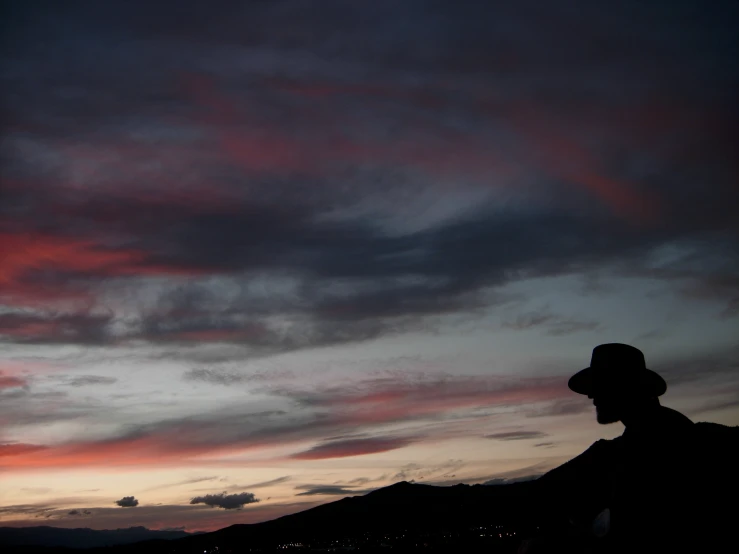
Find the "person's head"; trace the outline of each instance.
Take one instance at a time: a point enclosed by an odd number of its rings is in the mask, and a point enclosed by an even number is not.
[[[602,424],[607,424],[622,421],[645,409],[659,404],[658,397],[666,391],[666,383],[658,374],[646,368],[643,354],[640,350],[625,344],[613,343],[598,346],[593,351],[591,365],[573,376],[568,383],[571,390],[586,395],[593,400],[597,414],[597,421]]]

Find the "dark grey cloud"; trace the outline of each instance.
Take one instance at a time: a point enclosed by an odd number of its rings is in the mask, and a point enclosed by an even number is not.
[[[532,481],[536,479],[542,475],[541,473],[538,474],[526,475],[518,477],[506,478],[495,478],[482,483],[484,485],[489,485],[487,486],[495,485],[514,484],[512,483]]]
[[[0,506],[0,514],[9,515],[28,515],[36,518],[40,517],[44,517],[57,508],[47,504],[20,504],[18,505],[14,505]]]
[[[67,513],[67,515],[72,516],[88,516],[92,515],[92,512],[88,510],[72,510]]]
[[[223,492],[224,493],[211,494],[195,497],[190,500],[190,504],[204,504],[213,507],[218,507],[226,509],[240,509],[245,505],[260,502],[253,493],[245,492],[230,495]]]
[[[709,400],[704,402],[691,413],[699,416],[707,413],[739,407],[739,389],[735,389],[733,397]]]
[[[432,327],[433,317],[470,312],[509,300],[486,295],[487,288],[507,283],[515,275],[554,275],[634,256],[644,257],[651,249],[675,237],[673,230],[621,229],[614,234],[612,222],[552,214],[519,215],[502,218],[485,213],[406,237],[388,237],[360,221],[338,224],[318,223],[306,217],[280,227],[280,217],[270,218],[266,226],[275,226],[273,238],[269,230],[245,228],[246,213],[217,215],[217,223],[181,214],[178,226],[187,231],[186,236],[166,238],[167,229],[152,229],[152,240],[163,244],[146,246],[146,232],[136,228],[153,265],[187,265],[207,271],[286,271],[299,276],[300,283],[292,298],[274,296],[267,302],[246,289],[229,307],[221,307],[215,285],[193,285],[169,296],[148,315],[144,314],[138,331],[126,338],[141,338],[157,344],[217,340],[244,345],[254,352],[264,354],[378,338],[382,335]],[[77,315],[64,317],[12,316],[1,327],[17,330],[35,324],[55,323],[46,332],[12,336],[15,341],[105,343],[115,340],[109,331],[110,317]],[[548,334],[559,335],[597,329],[597,322],[571,320],[550,314],[528,314],[507,325],[518,328],[542,325]],[[269,324],[271,315],[289,315],[293,321],[288,331]],[[496,244],[507,244],[503,252],[491,257],[480,254]],[[243,244],[242,236],[260,237],[252,246]],[[331,286],[338,283],[348,292],[338,295]],[[233,284],[245,286],[250,280],[245,274],[243,280],[233,279]],[[691,274],[699,279],[711,277],[698,269]],[[227,382],[237,375],[209,376]],[[252,250],[270,252],[274,255],[254,256]],[[157,254],[169,248],[171,254]],[[175,251],[186,244],[181,254]]]
[[[46,494],[52,492],[53,489],[46,487],[25,487],[20,489],[21,491],[26,492],[30,494]]]
[[[513,431],[511,432],[502,432],[485,435],[484,438],[504,441],[533,439],[546,437],[549,434],[539,431]]]
[[[361,477],[355,478],[348,481],[348,485],[359,486],[372,482],[381,480],[385,478],[384,475],[379,478],[371,479],[373,478]]]
[[[219,478],[216,476],[207,476],[205,477],[196,477],[180,481],[174,483],[170,483],[156,486],[148,489],[149,491],[154,490],[192,484],[215,480]]]
[[[240,383],[267,383],[287,379],[295,376],[292,372],[281,370],[262,371],[245,373],[226,369],[204,368],[194,368],[187,371],[183,374],[183,378],[187,381],[199,381],[212,384],[227,386]]]
[[[534,447],[545,448],[550,448],[554,447],[558,443],[552,442],[544,442],[540,443],[534,444]]]
[[[74,402],[69,399],[69,394],[63,391],[38,391],[30,387],[26,389],[17,389],[13,391],[0,392],[0,416],[18,427],[81,419],[93,414],[101,413],[99,403],[95,401],[89,401],[84,403]]]
[[[139,505],[139,501],[133,496],[128,496],[116,501],[115,500],[115,504],[121,507],[127,508],[128,507],[135,507]]]
[[[90,375],[83,376],[76,376],[67,379],[65,383],[67,386],[79,387],[91,385],[107,385],[116,383],[118,379],[114,377]]]
[[[465,466],[465,462],[462,460],[451,459],[439,464],[427,465],[423,465],[415,463],[406,464],[400,468],[398,472],[391,477],[391,481],[395,482],[402,481],[434,481],[447,478]]]
[[[535,328],[542,328],[547,334],[555,336],[562,336],[583,331],[593,331],[602,327],[602,324],[595,321],[591,321],[574,319],[559,315],[553,313],[547,309],[542,309],[520,314],[513,320],[504,322],[503,326],[515,330],[525,330]]]
[[[230,284],[244,288],[229,307],[222,307],[216,285],[193,285],[169,296],[148,315],[143,313],[138,330],[121,338],[146,340],[156,344],[222,341],[244,346],[249,353],[258,355],[379,338],[384,335],[433,328],[437,316],[470,313],[511,300],[488,295],[488,288],[504,284],[516,275],[542,276],[558,274],[636,256],[641,257],[672,236],[664,231],[623,230],[615,234],[611,224],[574,217],[542,214],[502,218],[484,214],[407,237],[387,237],[357,222],[336,228],[306,220],[299,229],[290,229],[271,246],[269,233],[242,228],[245,217],[234,218],[233,225],[218,232],[209,224],[202,223],[211,240],[202,235],[201,222],[184,218],[180,225],[188,227],[204,242],[202,257],[192,240],[174,238],[151,251],[187,243],[180,262],[152,259],[151,264],[185,264],[216,272],[224,269],[208,261],[214,250],[210,241],[218,244],[218,258],[230,260],[236,270],[289,271],[301,279],[291,298],[272,295],[271,304],[261,299],[262,306],[254,309],[255,294],[245,286],[251,281],[245,274],[242,280],[232,277]],[[53,323],[46,332],[11,336],[15,341],[105,343],[121,339],[109,333],[109,316],[27,317],[12,316],[3,326],[17,330],[33,325]],[[531,313],[506,324],[517,329],[541,325],[546,332],[555,336],[598,329],[597,322],[573,320],[547,313]],[[229,245],[230,236],[239,237],[247,234],[261,237],[255,248],[279,252],[279,264],[270,256],[259,266],[241,240]],[[189,378],[233,384],[243,378],[237,374],[198,368],[187,374]],[[508,244],[501,256],[480,255],[494,244]],[[277,327],[270,322],[275,315],[291,318],[290,328]],[[404,257],[403,252],[420,248],[420,254]],[[192,294],[203,297],[193,305]],[[702,270],[691,274],[703,279]],[[162,242],[161,231],[152,232]]]
[[[301,485],[295,488],[298,490],[302,490],[304,492],[297,493],[296,496],[315,496],[319,495],[334,496],[356,496],[365,494],[377,489],[369,489],[361,490],[349,488],[342,486],[320,485]]]
[[[544,404],[543,406],[528,410],[526,413],[527,417],[552,417],[568,415],[573,415],[590,412],[594,410],[592,402],[584,396],[579,396],[569,399],[560,399]],[[567,380],[569,376],[563,376],[563,381]],[[575,397],[575,392],[571,394]]]
[[[739,345],[735,344],[727,348],[720,349],[710,352],[700,352],[687,356],[665,356],[661,359],[655,360],[647,358],[647,366],[659,373],[667,382],[669,388],[683,386],[693,383],[700,382],[707,384],[720,382],[733,383],[734,387],[738,385],[736,377],[739,369]]]
[[[226,385],[226,386],[238,383],[249,382],[248,376],[236,373],[206,368],[194,368],[187,371],[183,376],[184,380],[195,381],[200,381],[213,384]]]
[[[105,344],[108,340],[107,326],[111,319],[111,315],[93,315],[85,313],[70,314],[20,313],[6,313],[0,315],[0,340],[10,341],[18,343],[41,344],[56,344],[61,343],[70,344],[93,345]],[[39,282],[38,286],[48,286]]]
[[[390,451],[405,447],[417,441],[419,437],[373,437],[371,438],[330,441],[319,444],[309,449],[292,455],[291,457],[295,459],[306,460],[313,460],[346,457],[357,456]]]
[[[274,479],[251,484],[246,486],[242,486],[236,485],[231,488],[253,489],[260,488],[264,488],[284,483],[292,479],[290,476],[282,476]]]

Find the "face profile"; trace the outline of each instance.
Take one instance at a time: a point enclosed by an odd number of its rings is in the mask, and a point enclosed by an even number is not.
[[[608,424],[615,423],[621,420],[621,417],[618,402],[613,398],[605,395],[592,399],[596,410],[596,417],[599,424]]]
[[[587,396],[592,399],[596,410],[596,416],[598,424],[608,424],[615,423],[622,420],[624,412],[628,410],[628,406],[633,403],[627,392],[616,388],[609,390],[605,388],[601,389],[596,389]]]

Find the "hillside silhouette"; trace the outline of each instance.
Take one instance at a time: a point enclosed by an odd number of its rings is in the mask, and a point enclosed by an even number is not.
[[[186,537],[192,534],[181,530],[151,530],[141,526],[110,530],[97,530],[86,528],[76,528],[72,529],[47,526],[35,526],[33,527],[0,527],[0,546],[7,548],[22,545],[32,545],[40,547],[85,548],[130,544],[154,539],[165,540],[171,540]]]

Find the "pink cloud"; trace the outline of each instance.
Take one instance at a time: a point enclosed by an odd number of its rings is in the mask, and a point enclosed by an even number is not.
[[[636,184],[610,175],[596,156],[567,132],[561,130],[548,118],[531,106],[520,105],[510,107],[509,112],[514,128],[524,136],[530,149],[523,154],[553,176],[583,187],[601,199],[616,213],[636,223],[645,224],[651,223],[659,214],[659,207],[654,199]]]
[[[94,301],[92,292],[68,282],[50,287],[43,284],[29,282],[26,275],[35,270],[70,272],[103,277],[145,275],[191,275],[204,273],[202,269],[189,268],[150,263],[146,253],[132,249],[114,249],[92,240],[71,238],[33,233],[16,234],[0,232],[0,258],[4,260],[0,272],[0,302],[10,305],[19,306],[52,308],[62,303],[74,302],[77,306],[91,306]],[[56,322],[49,321],[33,323],[13,329],[0,329],[0,333],[23,337],[54,334]]]
[[[10,376],[4,375],[0,372],[0,390],[5,389],[11,388],[22,387],[27,385],[27,381],[21,378],[14,376]]]
[[[38,445],[18,443],[11,443],[9,444],[0,444],[0,457],[25,455],[41,451],[46,449],[46,447]]]

